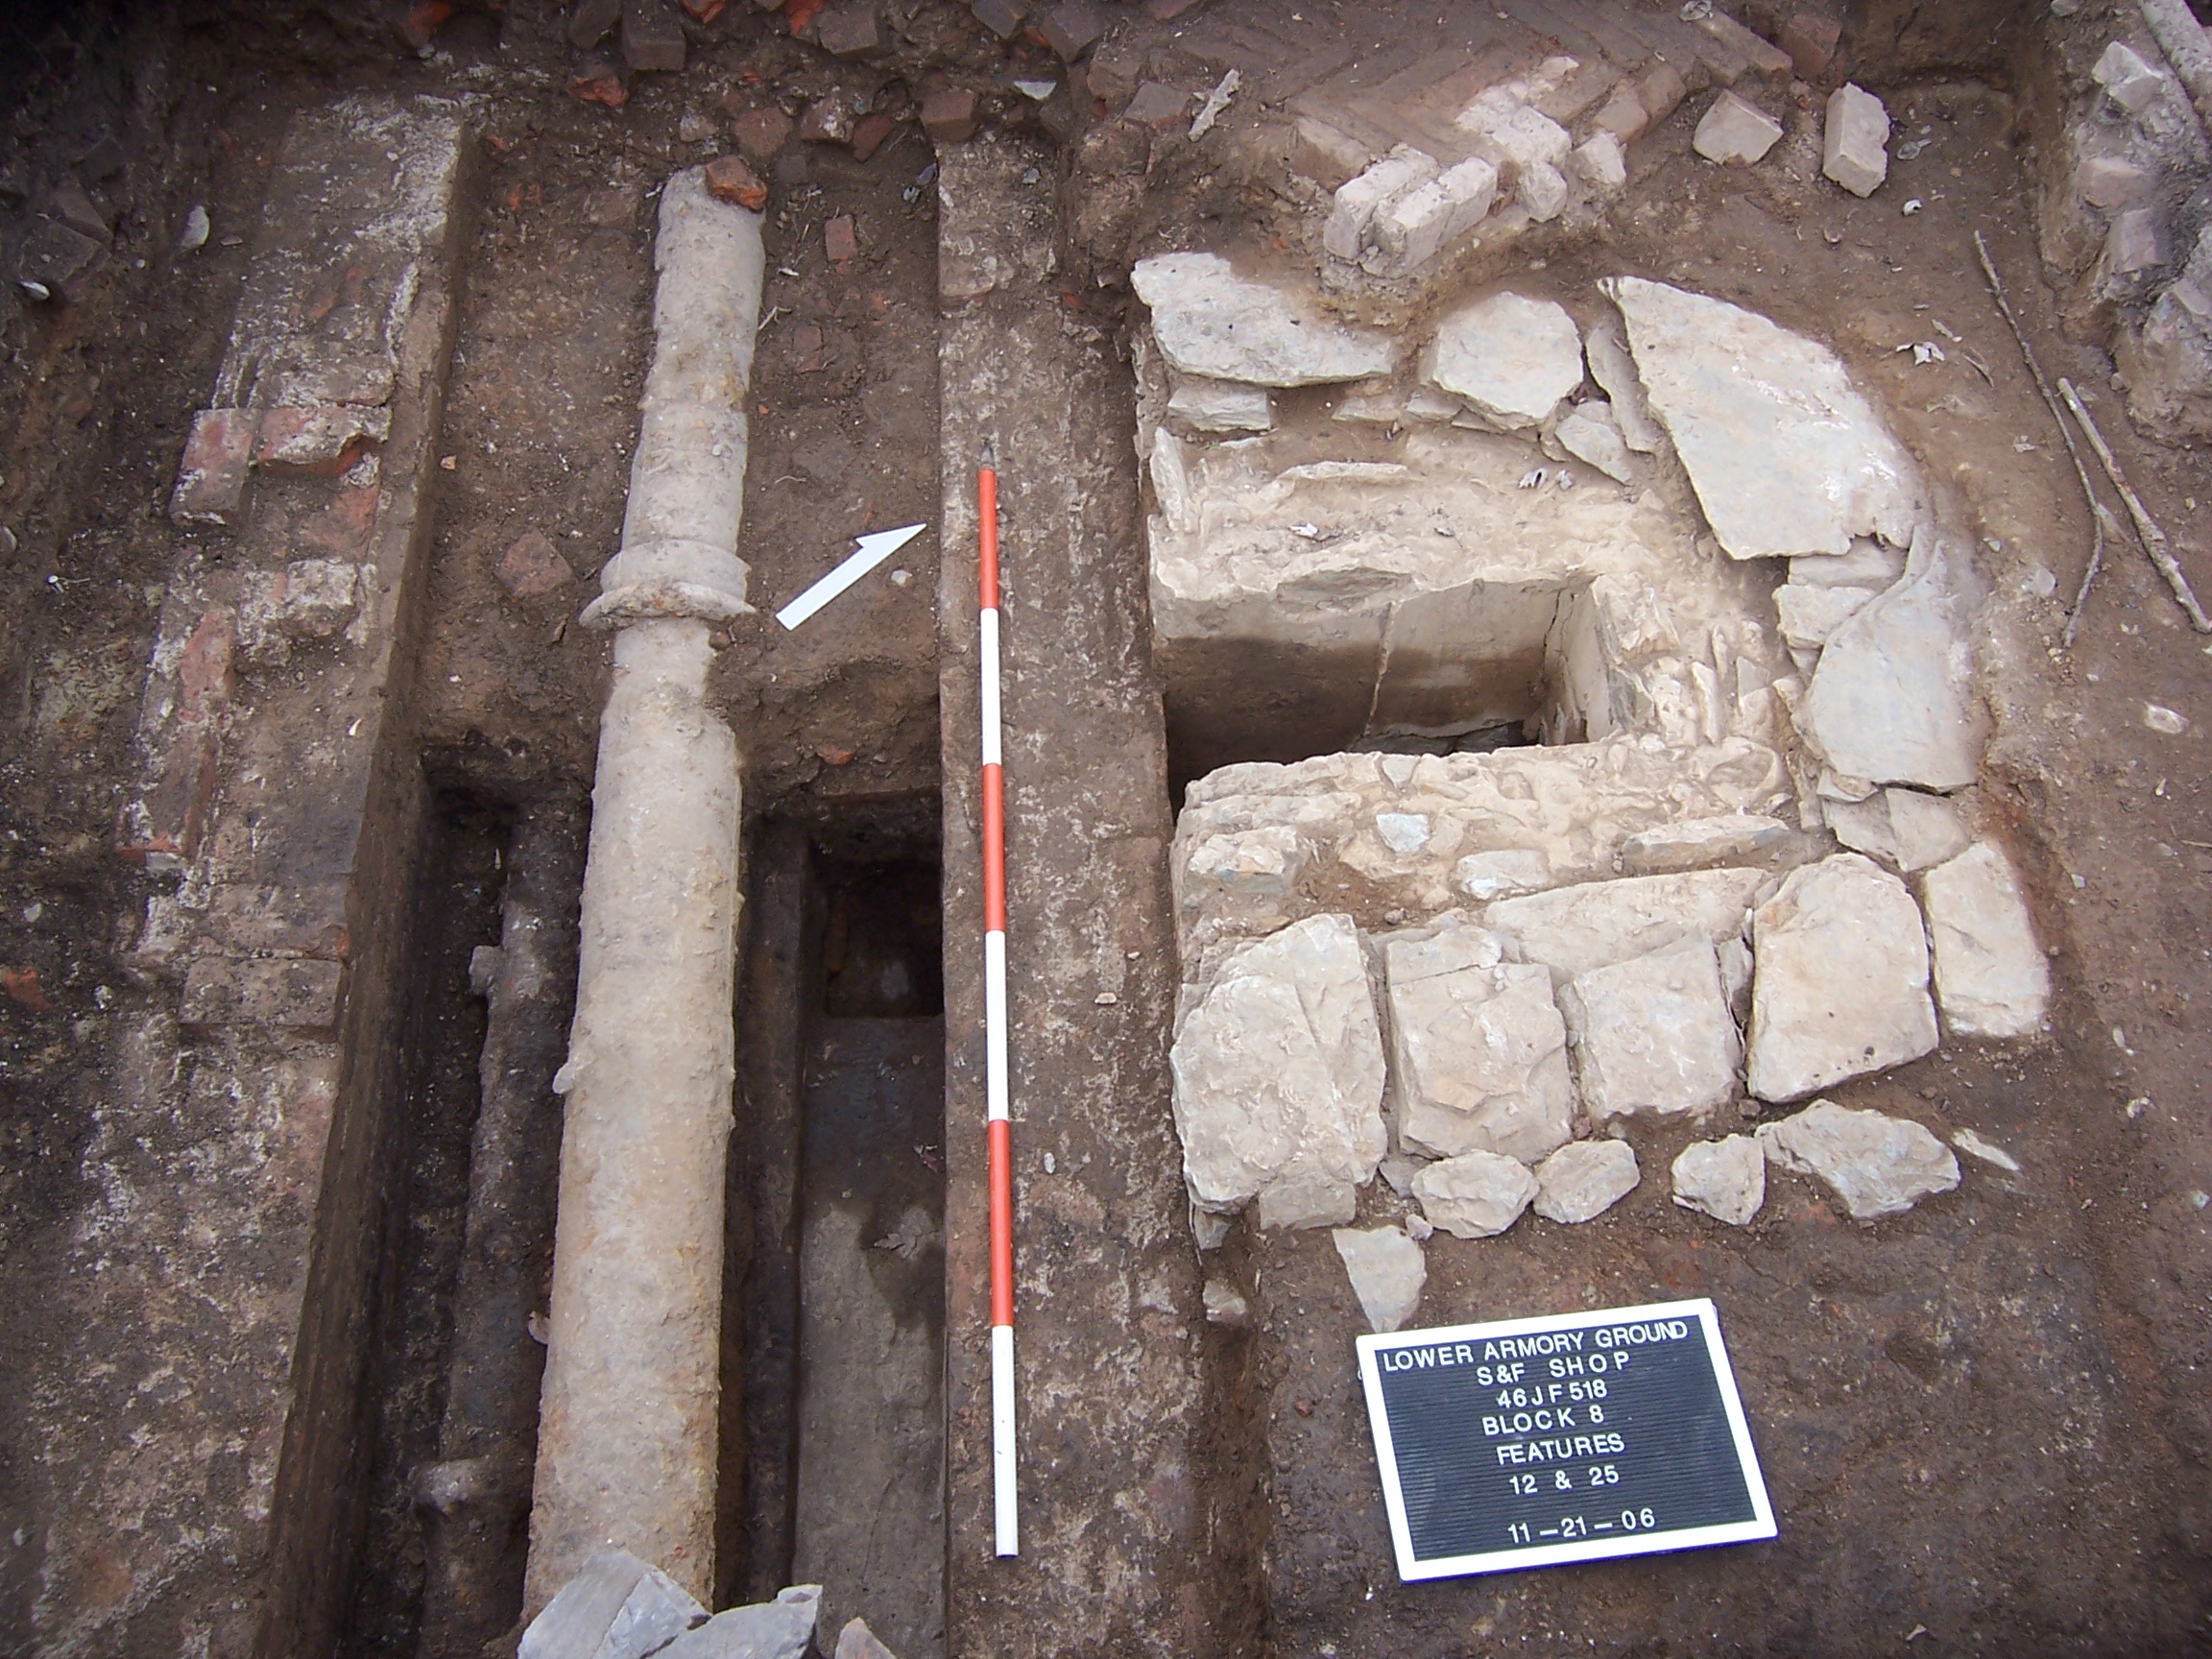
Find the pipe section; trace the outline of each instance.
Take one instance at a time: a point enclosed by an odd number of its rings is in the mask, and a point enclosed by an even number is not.
[[[712,199],[698,168],[673,175],[662,195],[656,252],[655,351],[641,407],[620,552],[607,565],[585,624],[618,630],[600,738],[582,905],[578,996],[567,1058],[553,1085],[565,1098],[546,1367],[541,1398],[524,1610],[534,1615],[596,1549],[612,1544],[657,1565],[703,1600],[712,1593],[725,1178],[734,1070],[733,984],[739,882],[740,783],[735,737],[705,702],[709,625],[745,613],[746,565],[735,556],[747,447],[746,402],[764,272],[758,215]]]

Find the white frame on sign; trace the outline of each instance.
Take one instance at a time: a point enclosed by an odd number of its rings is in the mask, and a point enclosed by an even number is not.
[[[1777,1535],[1776,1524],[1711,1298],[1360,1336],[1356,1343],[1400,1577],[1407,1582],[1771,1539]],[[1385,1403],[1378,1356],[1388,1349],[1519,1336],[1638,1321],[1696,1318],[1704,1334],[1712,1367],[1754,1514],[1748,1521],[1519,1548],[1421,1561],[1414,1555]]]

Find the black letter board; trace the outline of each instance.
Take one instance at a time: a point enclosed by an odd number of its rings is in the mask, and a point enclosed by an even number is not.
[[[1358,1350],[1401,1578],[1415,1580],[1771,1538],[1777,1530],[1710,1299],[1358,1337]]]

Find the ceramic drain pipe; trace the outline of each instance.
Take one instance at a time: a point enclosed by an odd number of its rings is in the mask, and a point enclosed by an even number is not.
[[[567,1056],[554,1086],[565,1098],[546,1366],[541,1394],[525,1602],[533,1616],[598,1547],[613,1543],[660,1567],[704,1601],[712,1589],[725,1173],[734,1075],[733,981],[739,891],[740,764],[734,735],[704,701],[711,627],[745,613],[746,565],[735,556],[747,447],[746,401],[762,288],[763,259],[758,216],[709,197],[698,168],[674,174],[662,194],[656,249],[655,349],[641,408],[620,553],[607,565],[585,624],[615,630],[613,678],[601,727],[581,917],[578,994]]]

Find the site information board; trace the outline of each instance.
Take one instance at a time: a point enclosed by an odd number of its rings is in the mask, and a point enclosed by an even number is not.
[[[1771,1538],[1776,1528],[1712,1302],[1700,1300],[1358,1337],[1358,1351],[1401,1577],[1415,1580]]]

